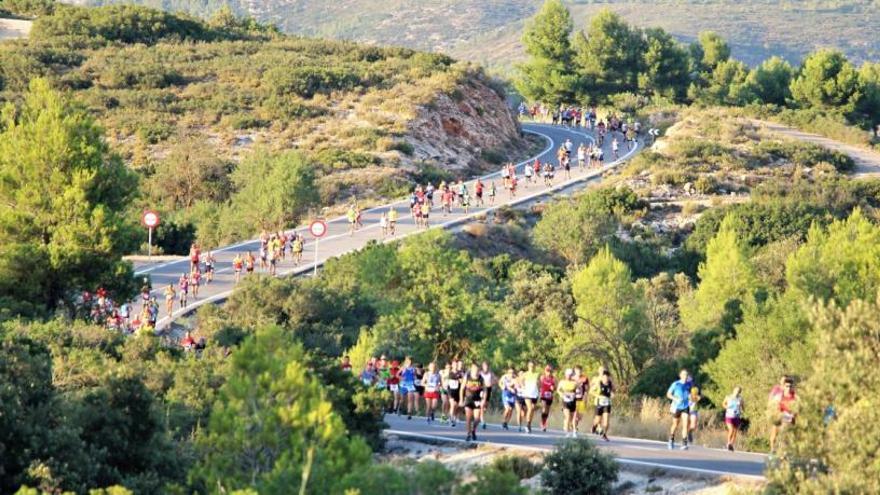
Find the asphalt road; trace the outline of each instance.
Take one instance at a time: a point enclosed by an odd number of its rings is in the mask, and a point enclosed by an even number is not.
[[[302,263],[296,267],[289,259],[278,266],[278,276],[308,274],[329,258],[354,251],[375,240],[388,242],[420,232],[410,215],[408,199],[403,199],[390,204],[362,211],[363,228],[350,235],[347,220],[343,217],[327,219],[328,233],[320,239],[317,259],[315,253],[315,244],[306,226],[297,227],[296,231],[303,233],[306,239]],[[180,309],[175,301],[175,309],[171,317],[165,313],[162,292],[169,283],[176,287],[180,276],[189,271],[189,259],[182,259],[142,268],[135,273],[150,277],[154,294],[160,302],[160,318],[157,324],[159,330],[166,328],[172,321],[205,304],[223,301],[230,296],[235,287],[232,261],[237,253],[253,252],[256,258],[259,248],[259,240],[251,240],[213,250],[216,262],[214,283],[200,286],[199,298],[193,299],[191,294],[188,308]],[[535,157],[516,166],[520,180],[516,198],[511,198],[502,186],[499,171],[481,178],[487,184],[494,180],[498,190],[494,206],[475,207],[473,199],[469,213],[465,215],[461,208],[455,207],[450,215],[443,217],[438,206],[431,213],[431,228],[452,228],[504,205],[514,205],[531,202],[536,198],[558,191],[570,190],[573,185],[600,179],[602,174],[636,153],[640,145],[629,151],[622,141],[620,146],[621,160],[613,160],[610,138],[605,140],[605,166],[601,169],[594,167],[582,170],[575,166],[571,172],[571,179],[566,180],[562,171],[558,169],[553,185],[548,189],[540,179],[530,185],[525,184],[521,175],[524,163],[532,163]],[[542,162],[552,160],[555,164],[555,152],[566,139],[571,139],[576,149],[582,142],[594,140],[592,135],[583,130],[540,124],[523,124],[524,131],[544,137],[547,144],[544,150],[537,156]],[[381,239],[379,220],[382,213],[392,207],[398,211],[397,235],[392,238]],[[473,181],[468,181],[468,190],[473,192]],[[435,196],[435,202],[439,205],[439,198]]]
[[[734,477],[757,480],[762,479],[767,457],[762,454],[743,452],[732,452],[695,446],[686,451],[669,449],[666,443],[654,441],[610,436],[608,443],[593,435],[583,434],[602,449],[611,452],[621,464],[645,468],[654,468],[691,474]],[[515,427],[506,432],[498,424],[489,424],[487,430],[477,429],[478,443],[523,450],[549,451],[558,443],[565,439],[560,430],[548,430],[545,434],[535,427],[531,434],[517,432]],[[429,425],[423,417],[407,420],[405,416],[386,415],[385,420],[389,426],[385,431],[390,434],[424,440],[464,442],[466,431],[462,421],[454,428],[438,421]],[[585,429],[587,425],[582,423],[581,430]]]

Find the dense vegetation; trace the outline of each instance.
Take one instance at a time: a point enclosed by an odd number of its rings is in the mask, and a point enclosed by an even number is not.
[[[343,0],[332,2],[317,0],[290,2],[271,0],[248,2],[237,0],[90,0],[88,4],[133,3],[206,17],[227,6],[239,14],[254,16],[263,21],[276,23],[283,31],[304,35],[364,41],[429,50],[438,50],[459,58],[507,70],[526,56],[519,41],[524,22],[540,8],[544,0],[446,0],[429,4],[399,0]],[[734,2],[717,0],[566,0],[579,29],[600,10],[609,8],[637,26],[660,26],[680,40],[694,41],[702,30],[713,29],[731,41],[732,54],[754,66],[774,54],[796,63],[811,51],[821,47],[841,49],[852,59],[860,61],[876,59],[880,49],[877,27],[880,23],[880,7],[875,0],[822,0],[800,1],[745,0]]]
[[[206,246],[253,235],[261,229],[288,225],[313,205],[329,206],[350,199],[353,193],[363,202],[400,195],[426,171],[451,165],[414,155],[414,145],[408,141],[410,121],[444,94],[455,101],[474,87],[487,88],[490,82],[479,70],[443,56],[396,48],[377,48],[349,43],[286,37],[249,19],[238,19],[225,9],[206,21],[136,6],[112,6],[92,9],[59,5],[52,14],[40,16],[35,22],[29,39],[0,44],[0,99],[19,105],[32,78],[45,78],[53,88],[69,92],[107,132],[108,142],[140,179],[128,219],[135,223],[143,207],[158,209],[165,220],[157,235],[161,249],[173,253],[196,237]],[[257,194],[266,199],[294,196],[298,204],[285,210],[285,215],[241,206],[256,203]],[[275,190],[257,190],[264,182],[250,184],[257,176],[277,178],[268,183]],[[454,164],[465,171],[488,163],[478,161]],[[502,154],[522,151],[516,142],[497,150]],[[318,194],[299,197],[297,184],[303,184]],[[485,113],[509,111],[486,101]]]
[[[858,69],[839,51],[824,49],[809,54],[797,70],[778,56],[768,59],[753,69],[732,58],[729,44],[714,32],[702,32],[697,41],[686,47],[660,28],[635,29],[609,10],[603,10],[594,16],[585,30],[574,32],[571,16],[561,0],[548,0],[537,15],[527,25],[523,35],[523,43],[529,59],[521,65],[517,87],[528,100],[550,104],[615,101],[624,93],[669,101],[695,103],[700,105],[767,106],[764,111],[772,113],[784,108],[808,111],[811,118],[822,117],[826,122],[838,115],[874,133],[880,122],[880,65],[867,61]]]

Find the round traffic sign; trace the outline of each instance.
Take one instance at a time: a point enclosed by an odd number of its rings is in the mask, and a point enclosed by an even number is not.
[[[309,230],[312,235],[317,238],[323,237],[327,231],[327,224],[323,221],[317,220],[310,223]]]
[[[154,228],[158,226],[160,222],[159,216],[157,212],[150,210],[148,210],[143,213],[142,222],[146,227],[150,228]]]

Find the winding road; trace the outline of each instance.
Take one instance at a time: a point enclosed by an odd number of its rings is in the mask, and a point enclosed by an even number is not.
[[[315,244],[306,226],[297,227],[296,231],[304,234],[306,241],[301,265],[296,266],[289,259],[277,266],[278,276],[309,274],[328,259],[363,248],[370,241],[382,240],[379,225],[380,215],[391,207],[398,211],[397,235],[383,240],[389,242],[421,232],[410,216],[408,198],[362,211],[363,228],[350,235],[347,220],[344,216],[327,220],[328,232],[320,240],[317,258],[314,250]],[[480,178],[485,182],[495,181],[498,191],[494,206],[472,207],[467,215],[459,208],[455,207],[450,215],[444,217],[437,207],[431,213],[431,228],[453,228],[491,212],[502,206],[511,206],[534,201],[549,194],[598,179],[608,170],[615,167],[636,153],[641,145],[629,150],[623,142],[620,146],[621,159],[614,161],[609,138],[605,144],[606,165],[602,168],[594,167],[582,170],[575,166],[571,172],[571,179],[565,180],[562,170],[557,170],[554,186],[546,187],[540,179],[528,186],[521,179],[516,198],[511,198],[501,185],[500,171]],[[190,313],[202,305],[224,301],[231,295],[235,287],[232,261],[237,253],[253,252],[256,257],[261,243],[255,239],[213,250],[216,262],[214,283],[201,285],[198,300],[191,297],[189,305],[185,309],[176,308],[172,315],[165,314],[163,303],[157,330],[166,329],[173,320]],[[536,157],[542,161],[555,160],[556,150],[569,138],[576,149],[581,142],[595,140],[591,135],[582,129],[536,124],[523,124],[523,131],[545,138],[546,146],[539,155],[517,165],[520,178],[524,163],[532,163]],[[189,272],[189,259],[181,259],[136,270],[137,275],[150,277],[154,295],[161,300],[164,288],[171,283],[176,287],[181,274]],[[469,191],[473,191],[474,180],[467,182]]]
[[[767,455],[745,452],[729,452],[724,450],[693,446],[688,451],[676,450],[670,451],[664,442],[613,436],[613,428],[609,442],[603,441],[592,435],[586,435],[602,449],[612,453],[618,462],[626,466],[658,469],[697,475],[741,478],[751,480],[762,480]],[[548,451],[565,439],[562,431],[551,429],[544,433],[535,427],[532,434],[518,433],[514,427],[506,431],[496,424],[489,424],[487,430],[479,429],[477,444],[485,443],[497,447],[505,447],[516,450]],[[440,422],[429,424],[422,418],[407,420],[405,416],[389,415],[384,416],[389,427],[385,430],[386,434],[429,441],[464,443],[466,432],[462,421],[455,428]]]

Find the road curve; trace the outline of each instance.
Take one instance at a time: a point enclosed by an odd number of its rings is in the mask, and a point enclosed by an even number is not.
[[[686,451],[676,450],[670,451],[664,442],[611,436],[608,443],[592,435],[587,435],[597,446],[612,453],[618,462],[626,466],[654,468],[692,474],[722,477],[732,477],[753,480],[762,480],[767,459],[766,455],[746,452],[732,452],[695,446]],[[543,433],[537,428],[530,434],[520,433],[514,428],[506,432],[497,425],[490,424],[486,430],[478,429],[478,443],[523,450],[549,451],[558,443],[565,440],[561,431],[553,430]],[[384,417],[387,424],[386,434],[396,435],[421,440],[464,442],[466,433],[463,423],[459,423],[455,428],[440,422],[428,424],[423,417],[408,420],[404,417],[389,414]]]
[[[379,217],[392,206],[398,211],[397,235],[384,241],[388,242],[421,232],[410,217],[408,198],[362,211],[363,228],[349,236],[347,218],[341,217],[327,220],[328,232],[320,241],[317,260],[314,249],[315,244],[305,225],[296,229],[306,237],[302,263],[296,267],[289,259],[277,266],[278,276],[306,274],[330,258],[342,255],[364,247],[369,241],[380,240]],[[528,187],[522,180],[515,198],[509,198],[501,183],[499,172],[483,176],[482,180],[488,185],[488,181],[496,181],[498,192],[494,206],[472,207],[467,215],[457,206],[449,216],[442,216],[438,207],[433,210],[431,216],[432,228],[451,228],[505,205],[517,205],[571,186],[576,183],[599,179],[603,173],[631,157],[640,149],[640,144],[630,151],[621,143],[621,160],[613,160],[610,145],[610,139],[606,139],[605,148],[606,165],[600,169],[596,167],[580,171],[576,166],[572,169],[570,181],[565,179],[559,170],[553,186],[547,189],[541,181]],[[191,300],[186,309],[177,308],[170,316],[166,314],[162,304],[157,329],[162,330],[174,320],[205,304],[223,301],[230,296],[235,287],[232,261],[236,254],[251,251],[256,256],[259,249],[259,240],[249,240],[213,250],[216,262],[214,283],[201,285],[199,299]],[[516,166],[520,174],[525,163],[530,163],[537,157],[542,161],[555,160],[555,152],[566,139],[571,139],[576,148],[583,141],[593,141],[593,137],[582,129],[572,129],[556,126],[537,124],[523,124],[523,131],[542,136],[548,143],[542,153]],[[189,259],[180,259],[137,270],[136,274],[150,277],[154,295],[160,300],[163,289],[169,284],[177,285],[180,275],[189,271]],[[473,192],[473,181],[468,181],[468,189]]]
[[[800,141],[816,144],[831,150],[838,151],[850,156],[856,164],[852,174],[854,178],[873,178],[880,177],[880,152],[873,151],[864,147],[849,144],[819,135],[806,132],[778,123],[753,119],[752,123],[763,127],[773,133]]]

